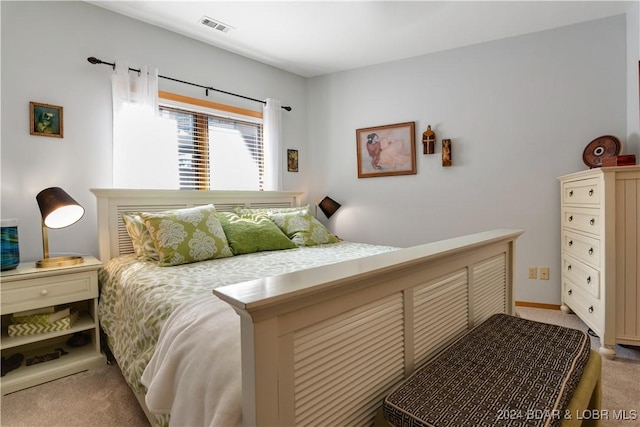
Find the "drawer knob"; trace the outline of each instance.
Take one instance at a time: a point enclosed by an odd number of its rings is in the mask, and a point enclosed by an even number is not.
[[[568,243],[568,246],[572,246],[573,245],[573,241],[571,239]]]
[[[586,280],[587,284],[590,284],[591,282],[591,278],[589,275]]]
[[[568,291],[569,296],[570,295],[572,295],[572,291],[570,288]]]
[[[590,195],[588,196],[592,196],[594,194],[594,190],[592,189],[590,189],[588,194]]]
[[[40,291],[40,295],[43,296],[49,295],[47,294],[49,293],[48,290],[44,289]]]
[[[572,270],[572,266],[570,265],[568,265],[567,268],[568,271],[571,271]]]
[[[590,312],[588,313],[593,313],[594,309],[593,306],[590,306],[588,310]]]
[[[590,254],[588,255],[593,255],[594,251],[593,248],[590,248],[588,252]]]
[[[569,197],[572,197],[573,195],[573,190],[570,190],[569,193]]]
[[[569,216],[568,221],[571,222],[572,222],[573,218],[572,216],[573,215]]]
[[[595,223],[595,219],[592,218],[589,223],[593,226]]]

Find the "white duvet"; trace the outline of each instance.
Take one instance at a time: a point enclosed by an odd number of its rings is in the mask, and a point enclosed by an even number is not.
[[[225,285],[367,256],[397,249],[391,247],[370,245],[348,242],[334,244],[245,255],[167,269],[138,263],[116,263],[103,274],[103,291],[112,290],[103,294],[105,327],[118,350],[115,354],[123,372],[135,389],[136,381],[141,382],[146,390],[146,404],[150,411],[161,416],[161,424],[166,423],[166,414],[170,414],[169,426],[233,426],[242,424],[240,317],[229,305],[212,294],[211,289]],[[161,314],[170,308],[165,321]]]
[[[213,294],[183,304],[169,317],[159,337],[155,353],[142,376],[142,382],[147,388],[146,403],[150,411],[157,413],[171,413],[169,426],[234,426],[242,424],[241,358],[240,341],[240,318],[232,308]]]

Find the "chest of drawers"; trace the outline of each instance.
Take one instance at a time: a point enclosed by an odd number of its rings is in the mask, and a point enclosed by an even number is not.
[[[561,221],[562,311],[576,313],[601,339],[600,353],[609,358],[615,357],[615,344],[640,345],[640,268],[640,193],[640,166],[625,166],[593,169],[559,177],[561,188]]]

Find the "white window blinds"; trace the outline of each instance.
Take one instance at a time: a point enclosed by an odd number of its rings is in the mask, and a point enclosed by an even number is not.
[[[264,190],[264,152],[262,123],[220,116],[210,113],[162,105],[159,109],[161,116],[175,120],[177,124],[179,187],[183,189],[248,190]]]

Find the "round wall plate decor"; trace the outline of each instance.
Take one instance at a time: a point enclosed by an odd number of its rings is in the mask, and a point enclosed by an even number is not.
[[[609,135],[605,135],[597,138],[590,142],[585,148],[583,154],[583,160],[585,164],[591,168],[601,167],[603,159],[615,157],[621,153],[621,143],[617,137]]]

